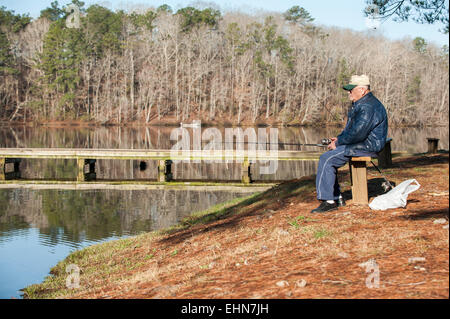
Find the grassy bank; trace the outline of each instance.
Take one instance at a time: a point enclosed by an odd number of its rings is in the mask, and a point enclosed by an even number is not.
[[[449,298],[448,210],[449,204],[448,154],[394,159],[393,167],[382,172],[397,184],[409,178],[415,178],[421,185],[420,189],[408,196],[408,207],[383,211],[372,211],[368,208],[351,204],[347,169],[340,171],[339,176],[348,205],[328,214],[309,214],[310,210],[316,207],[314,177],[308,177],[283,183],[269,190],[213,207],[190,217],[172,228],[96,245],[74,252],[51,269],[51,275],[42,283],[24,288],[25,298]],[[66,289],[66,266],[76,264],[80,270],[79,289]],[[367,283],[368,274],[364,265],[369,260],[375,261],[379,271],[378,287],[368,288]],[[369,170],[369,195],[373,197],[379,192],[380,176],[375,170]]]

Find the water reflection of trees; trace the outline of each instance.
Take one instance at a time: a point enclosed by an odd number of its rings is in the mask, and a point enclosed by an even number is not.
[[[176,143],[170,140],[170,134],[174,127],[90,127],[78,128],[74,127],[54,128],[17,126],[12,127],[0,127],[0,147],[10,147],[73,148],[99,148],[122,149],[169,149]],[[389,135],[394,138],[394,142],[399,150],[405,150],[410,144],[414,145],[418,143],[426,145],[426,137],[432,137],[439,138],[442,148],[448,149],[448,137],[449,131],[448,127],[425,127],[423,128],[389,128]],[[278,129],[279,143],[318,143],[321,138],[335,136],[341,132],[342,128],[336,127],[321,128],[303,127],[287,127]],[[285,149],[298,149],[298,146],[285,146]],[[226,128],[218,128],[223,137]],[[192,140],[192,128],[188,128]],[[269,128],[265,129],[269,132]]]
[[[439,138],[439,149],[449,150],[449,127],[427,127],[425,128],[405,128],[389,129],[389,136],[393,138],[392,147],[393,151],[405,151],[413,153],[420,152],[426,152],[428,149],[427,142],[427,138]]]
[[[0,242],[3,233],[25,228],[34,227],[39,229],[40,236],[46,245],[55,245],[61,242],[72,243],[78,243],[86,240],[95,242],[113,236],[119,237],[172,226],[193,212],[203,210],[217,204],[238,197],[244,196],[244,193],[225,191],[176,190],[99,190],[91,191],[49,190],[9,189],[0,191],[0,204],[2,209],[0,213]],[[21,201],[16,201],[19,196]]]

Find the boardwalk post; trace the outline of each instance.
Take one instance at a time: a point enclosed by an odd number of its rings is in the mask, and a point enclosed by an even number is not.
[[[248,184],[252,182],[251,177],[251,172],[250,167],[251,163],[249,161],[248,157],[246,157],[243,162],[242,167],[242,183],[247,184]]]
[[[158,163],[158,182],[165,182],[165,161],[163,160],[159,160]]]
[[[171,179],[172,181],[172,171],[171,173],[172,161],[170,160],[159,160],[158,163],[158,182],[169,182]]]
[[[77,166],[78,170],[77,179],[78,182],[84,182],[85,180],[84,168],[85,168],[84,162],[84,158],[78,158],[77,161]]]
[[[5,180],[5,168],[6,162],[4,157],[0,157],[0,180]]]
[[[77,161],[78,172],[77,176],[77,180],[78,182],[82,182],[96,179],[95,166],[96,160],[92,159],[78,158]],[[88,169],[89,169],[87,173],[85,173],[85,166],[89,164]]]
[[[439,139],[435,138],[427,138],[428,144],[428,153],[431,154],[436,154],[438,151],[438,143]]]
[[[1,157],[0,160],[0,180],[20,179],[20,165],[21,159],[19,158],[7,158]],[[6,172],[6,164],[13,164],[14,170],[11,172]]]

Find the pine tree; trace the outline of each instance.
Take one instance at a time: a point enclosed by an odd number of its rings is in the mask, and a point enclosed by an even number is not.
[[[64,19],[60,19],[52,24],[44,40],[43,54],[41,58],[42,62],[40,66],[44,73],[44,82],[52,99],[57,102],[53,107],[53,115],[58,118],[66,119],[66,111],[72,111],[72,117],[75,113],[76,94],[76,89],[80,81],[79,70],[80,64],[85,55],[85,42],[83,34],[79,29],[73,28],[66,28]]]

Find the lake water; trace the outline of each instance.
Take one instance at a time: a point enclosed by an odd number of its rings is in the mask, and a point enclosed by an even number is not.
[[[23,188],[0,188],[0,298],[21,298],[20,289],[32,284],[41,282],[49,273],[50,268],[73,251],[96,243],[135,235],[140,233],[171,226],[192,213],[235,198],[245,196],[256,190],[235,188],[210,190],[198,187],[188,187],[184,189],[173,189],[161,187],[154,189],[125,188],[88,190]],[[150,127],[124,128],[114,127],[88,128],[0,127],[0,147],[141,149],[170,149],[177,142],[169,138],[175,128],[165,127]],[[392,151],[427,152],[427,137],[439,138],[439,148],[449,150],[449,128],[407,128],[403,129],[390,129],[389,136],[393,138]],[[240,181],[241,168],[239,163],[178,163],[173,166],[174,179],[197,180],[203,179]],[[149,161],[145,170],[141,169],[138,161],[124,160],[99,160],[96,165],[97,179],[134,180],[157,180],[156,163]],[[21,164],[21,176],[25,179],[50,179],[73,180],[76,176],[76,164],[74,160],[23,160]],[[316,173],[317,161],[280,161],[274,174],[258,174],[258,164],[253,167],[253,178],[263,181],[289,180]],[[340,132],[339,128],[318,129],[310,128],[278,128],[278,143],[317,143],[324,137],[336,136]],[[320,148],[310,146],[280,145],[278,149],[318,151]],[[225,129],[219,127],[220,136],[226,136]],[[194,129],[188,128],[189,135],[194,139]],[[264,128],[269,136],[269,128]]]

